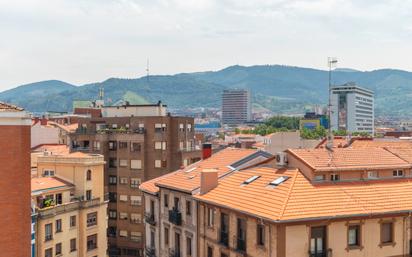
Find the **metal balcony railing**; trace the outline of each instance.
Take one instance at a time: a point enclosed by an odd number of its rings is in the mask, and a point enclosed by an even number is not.
[[[154,247],[146,247],[145,251],[146,255],[146,257],[156,257],[156,252]]]
[[[229,236],[228,232],[224,231],[221,231],[220,234],[220,238],[219,243],[225,246],[228,246],[229,244]]]
[[[156,223],[154,213],[152,213],[148,212],[150,213],[145,213],[145,219],[146,223],[153,225],[153,226],[157,224]]]
[[[175,208],[171,209],[173,210],[169,210],[169,222],[174,223],[172,224],[179,225],[179,227],[182,223],[182,215],[180,211]]]
[[[236,250],[242,252],[246,252],[246,243],[245,239],[239,238],[237,238],[237,243]]]

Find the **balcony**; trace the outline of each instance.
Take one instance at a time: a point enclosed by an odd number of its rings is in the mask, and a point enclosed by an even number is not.
[[[45,241],[49,241],[53,239],[53,236],[51,234],[47,234],[46,236],[45,234]]]
[[[309,251],[309,257],[331,257],[332,255],[332,249],[328,249],[326,250],[319,250],[315,252],[313,251]]]
[[[175,208],[171,209],[173,210],[169,210],[169,222],[170,222],[176,225],[180,226],[182,223],[182,215],[180,211]]]
[[[146,257],[156,257],[156,255],[155,248],[153,247],[146,247],[145,250]]]
[[[169,257],[180,257],[180,251],[170,250],[169,255]]]
[[[239,238],[237,238],[237,245],[236,250],[240,252],[246,252],[246,243],[245,239]]]
[[[69,212],[74,210],[88,208],[96,206],[100,206],[101,202],[100,198],[96,198],[89,200],[84,201],[79,198],[74,198],[73,197],[72,202],[64,204],[54,206],[41,209],[38,209],[38,217],[41,218],[46,218],[57,215],[63,213]]]
[[[145,222],[151,225],[155,226],[156,224],[154,213],[145,213]]]
[[[221,231],[220,234],[220,238],[219,243],[227,247],[229,246],[229,236],[228,232],[224,231]]]

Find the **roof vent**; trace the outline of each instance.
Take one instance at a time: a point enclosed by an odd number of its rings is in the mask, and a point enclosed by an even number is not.
[[[253,176],[246,180],[241,184],[245,185],[250,184],[251,183],[260,177],[259,175],[254,175],[256,176]]]
[[[276,179],[269,183],[269,185],[273,186],[277,186],[288,180],[291,177],[285,176],[281,176],[283,177],[280,177]]]
[[[187,173],[189,173],[195,170],[197,167],[192,167],[194,168],[191,168],[185,171]]]

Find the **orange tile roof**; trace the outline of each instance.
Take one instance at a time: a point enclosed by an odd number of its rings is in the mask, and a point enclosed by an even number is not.
[[[70,150],[68,146],[63,144],[42,144],[44,145],[40,145],[33,148],[32,149],[33,152],[42,152],[47,151],[58,155],[69,154]]]
[[[355,148],[361,148],[382,147],[397,147],[412,148],[412,141],[408,140],[390,139],[392,140],[386,139],[375,139],[373,140],[354,140],[350,147]]]
[[[32,193],[40,191],[56,190],[67,189],[73,187],[73,184],[56,177],[37,177],[31,179],[31,189]]]
[[[400,158],[410,163],[412,163],[412,148],[394,147],[385,147],[385,149],[394,154]]]
[[[328,219],[352,216],[367,216],[377,214],[412,211],[412,199],[409,194],[412,190],[412,180],[408,178],[346,182],[313,184],[297,170],[278,170],[271,168],[256,168],[233,173],[220,180],[218,186],[204,195],[194,195],[198,200],[226,208],[234,209],[247,214],[278,222],[290,222],[308,219]],[[269,187],[268,183],[281,176],[289,176],[289,179],[276,187]],[[242,182],[255,175],[262,176],[248,185],[242,185]]]
[[[52,121],[48,121],[48,124],[54,126],[58,127],[66,131],[67,132],[74,132],[78,127],[78,123],[75,123],[67,125],[63,125]]]
[[[158,192],[159,190],[158,186],[176,189],[180,191],[191,192],[200,186],[200,172],[204,169],[217,169],[219,177],[220,176],[232,170],[227,166],[258,151],[254,149],[226,148],[214,154],[209,158],[193,164],[185,168],[155,179],[144,182],[140,187],[141,190],[154,194]]]
[[[335,148],[346,147],[348,145],[348,141],[346,137],[339,136],[335,136],[333,140],[333,148]],[[325,148],[327,143],[327,139],[326,138],[322,140],[315,148]]]
[[[388,151],[382,148],[334,148],[332,152],[325,149],[289,149],[285,151],[294,156],[303,162],[316,172],[316,171],[359,170],[370,170],[394,168],[408,168],[412,166],[406,161],[400,158]]]

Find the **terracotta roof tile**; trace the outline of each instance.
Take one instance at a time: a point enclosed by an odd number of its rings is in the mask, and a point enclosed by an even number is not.
[[[271,168],[257,168],[233,173],[220,180],[216,188],[203,195],[195,195],[198,200],[224,207],[229,208],[255,216],[279,222],[288,222],[306,219],[313,219],[336,218],[348,216],[358,216],[378,214],[389,212],[402,212],[412,210],[412,200],[408,194],[412,189],[412,180],[407,178],[350,182],[326,183],[313,184],[297,170],[278,170]],[[290,176],[288,180],[276,187],[269,187],[268,183],[281,176]],[[243,181],[254,175],[262,176],[246,186],[242,186]]]
[[[219,177],[220,176],[232,170],[227,166],[258,151],[253,149],[226,148],[214,154],[209,158],[193,164],[185,168],[155,179],[144,182],[140,187],[141,190],[154,194],[158,192],[159,190],[158,186],[173,188],[181,191],[190,192],[200,186],[200,172],[204,169],[217,169]]]
[[[10,104],[4,102],[0,102],[0,112],[19,112],[24,110],[23,108]]]
[[[56,177],[39,177],[35,178],[31,178],[31,189],[32,193],[39,191],[48,190],[67,189],[74,186],[73,185],[73,184]]]
[[[61,144],[43,144],[32,148],[33,153],[34,152],[42,152],[46,151],[50,152],[54,154],[60,155],[65,154],[69,154],[70,150],[70,149],[67,145]]]
[[[309,166],[309,167],[315,171],[326,171],[349,170],[387,169],[390,168],[407,168],[411,166],[408,162],[400,158],[388,151],[382,148],[334,148],[332,152],[325,149],[288,149],[287,152],[293,155]]]
[[[355,148],[369,148],[376,147],[381,148],[383,147],[412,148],[412,141],[408,140],[390,139],[392,140],[384,139],[376,139],[372,140],[354,140],[350,147]]]

